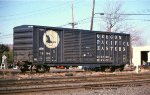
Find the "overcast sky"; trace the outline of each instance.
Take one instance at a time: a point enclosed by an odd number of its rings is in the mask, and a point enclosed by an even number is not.
[[[75,22],[78,22],[78,25],[75,26],[75,28],[84,29],[90,30],[90,21],[92,5],[92,0],[0,0],[0,29],[1,27],[0,36],[0,43],[8,44],[12,44],[13,42],[13,27],[26,24],[31,25],[55,26],[59,26],[64,27],[71,28],[71,25],[66,25],[72,21],[71,9],[72,1],[74,5],[74,14]],[[138,19],[136,20],[128,20],[127,22],[131,25],[135,27],[136,29],[141,31],[140,35],[144,38],[145,42],[147,42],[147,45],[150,45],[150,39],[149,41],[150,33],[150,15],[145,16],[145,15],[142,16],[138,15],[137,16],[133,15],[134,16],[129,16],[128,19]],[[125,13],[137,14],[150,14],[150,0],[121,0],[123,3],[123,9]],[[103,10],[105,6],[105,1],[107,0],[95,0],[96,3],[95,8],[95,13],[100,12],[104,12]],[[104,31],[103,23],[100,18],[96,18],[94,21],[94,30]]]

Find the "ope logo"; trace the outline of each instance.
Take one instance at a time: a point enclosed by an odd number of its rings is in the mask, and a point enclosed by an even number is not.
[[[46,31],[43,35],[43,41],[44,45],[48,48],[56,48],[58,46],[60,39],[58,33],[52,30],[50,30]]]

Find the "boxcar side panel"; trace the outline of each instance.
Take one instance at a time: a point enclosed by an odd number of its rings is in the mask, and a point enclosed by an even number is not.
[[[13,50],[14,62],[22,61],[26,61],[33,62],[32,59],[33,55],[32,54],[33,41],[32,37],[33,35],[33,31],[32,27],[20,26],[22,27],[16,27],[14,28],[14,32],[13,37],[14,35],[13,42],[14,46],[13,44]]]
[[[98,63],[102,63],[106,64],[108,63],[114,65],[121,65],[129,63],[130,57],[129,58],[130,54],[130,36],[125,34],[108,33],[107,33],[97,33],[97,61]]]
[[[76,30],[62,28],[58,28],[41,26],[37,26],[27,27],[29,26],[23,27],[21,26],[14,29],[14,54],[18,54],[19,56],[15,56],[13,57],[17,59],[20,56],[22,56],[22,60],[24,55],[19,54],[20,52],[24,52],[28,58],[31,52],[32,54],[33,52],[33,57],[27,59],[27,60],[31,60],[36,64],[60,65],[77,65],[75,66],[84,65],[114,65],[121,65],[125,64],[130,63],[130,35],[126,34],[118,33],[98,32],[96,31],[91,32],[87,30],[80,30],[74,29]],[[26,53],[28,50],[30,53]]]
[[[53,30],[49,28],[45,28],[37,27],[34,30],[34,43],[35,41],[34,46],[34,62],[40,64],[47,64],[47,63],[49,64],[54,63],[52,64],[56,63],[55,64],[59,62],[61,63],[62,61],[62,40],[61,42],[62,32],[59,30]]]
[[[81,63],[91,63],[92,64],[96,62],[96,33],[94,32],[89,32],[83,31],[85,32],[81,32],[81,41],[80,46],[81,44],[80,48],[81,46],[81,57],[80,55],[81,59]]]

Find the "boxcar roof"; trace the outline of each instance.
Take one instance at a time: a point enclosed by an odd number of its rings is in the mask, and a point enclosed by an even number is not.
[[[73,30],[71,28],[67,28],[57,27],[46,26],[36,25],[22,25],[14,27],[14,29],[17,28],[23,28],[30,27],[31,28],[36,27],[40,28],[51,29],[64,30],[68,31]],[[92,31],[94,32],[106,34],[110,34],[123,35],[129,35],[131,34],[123,33],[117,33],[113,32],[101,31]],[[76,31],[83,31],[90,32],[90,30],[78,29],[73,29]]]

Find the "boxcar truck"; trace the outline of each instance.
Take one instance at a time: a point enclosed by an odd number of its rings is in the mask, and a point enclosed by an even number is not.
[[[112,68],[112,70],[116,68],[123,68],[125,65],[130,63],[130,36],[129,34],[119,33],[106,32],[98,31],[91,31],[87,30],[73,29],[54,27],[43,26],[29,25],[24,25],[20,26],[14,27],[14,35],[13,33],[14,39],[13,51],[14,57],[14,62],[19,65],[21,71],[26,71],[31,69],[28,68],[34,69],[38,72],[44,72],[49,70],[50,66],[63,66],[67,67],[74,66],[82,66],[95,67],[95,69],[100,69],[102,70],[106,68]]]

